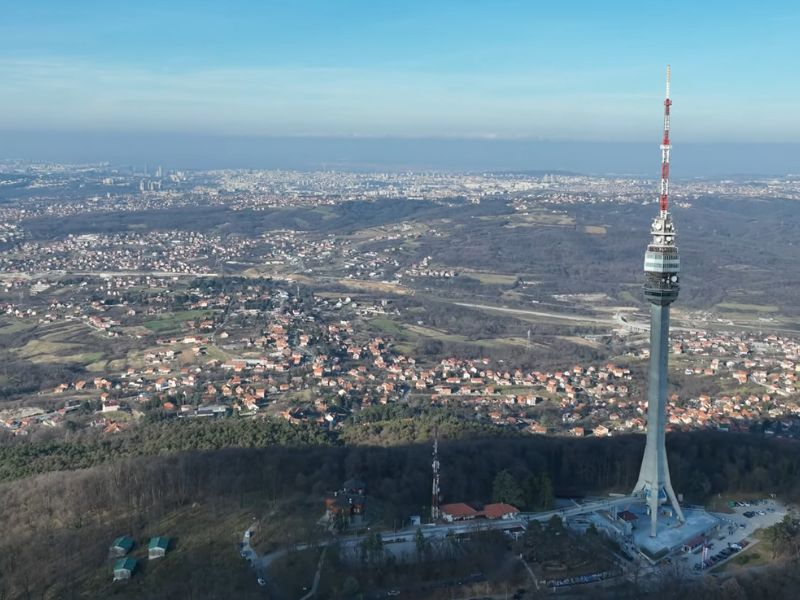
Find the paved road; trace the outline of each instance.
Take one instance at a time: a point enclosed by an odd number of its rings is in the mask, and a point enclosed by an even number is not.
[[[21,272],[8,272],[0,274],[0,279],[13,278],[34,279],[45,279],[51,277],[62,277],[66,275],[102,277],[147,276],[156,277],[218,277],[220,273],[192,272],[138,271],[76,271],[54,270],[33,273]]]
[[[468,303],[454,302],[455,305],[472,308],[502,312],[513,314],[518,314],[581,322],[591,322],[599,324],[614,326],[619,324],[612,319],[599,317],[588,315],[580,315],[561,313],[539,311],[535,311],[524,309],[515,309],[498,306]]]
[[[320,557],[315,575],[311,589],[309,591],[301,600],[310,600],[316,595],[320,582],[322,569],[327,549],[326,547],[322,553]]]

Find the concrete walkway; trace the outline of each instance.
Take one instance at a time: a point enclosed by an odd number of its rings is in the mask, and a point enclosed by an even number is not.
[[[311,600],[317,593],[321,577],[321,572],[327,550],[327,546],[321,554],[317,569],[311,589],[306,595],[301,598],[301,600]]]

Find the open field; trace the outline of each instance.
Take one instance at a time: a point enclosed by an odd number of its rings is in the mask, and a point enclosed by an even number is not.
[[[716,307],[719,309],[730,311],[750,313],[777,313],[779,310],[777,306],[771,305],[748,304],[742,303],[726,302],[717,304]]]
[[[389,318],[376,318],[369,321],[371,325],[381,331],[392,334],[402,334],[403,329],[401,325]]]
[[[583,227],[583,231],[588,234],[595,235],[604,235],[608,232],[605,226],[595,225],[587,225]]]
[[[0,336],[15,334],[31,330],[36,326],[32,323],[16,319],[9,322],[5,320],[0,320]]]
[[[87,332],[87,327],[83,324],[78,322],[68,323],[61,322],[42,326],[26,328],[17,334],[23,338],[18,340],[19,346],[12,347],[12,351],[18,358],[41,364],[62,364],[66,363],[87,365],[101,360],[106,354],[102,350],[105,341],[98,338],[93,331]],[[36,338],[26,339],[26,335],[36,333]]]
[[[528,341],[524,338],[511,336],[492,338],[470,339],[465,336],[423,326],[399,323],[387,318],[371,319],[370,324],[380,331],[400,336],[404,341],[404,350],[412,350],[411,344],[422,338],[429,338],[441,341],[489,347],[508,346],[526,346]]]
[[[16,350],[19,357],[28,359],[34,362],[47,362],[70,361],[80,362],[75,352],[81,345],[75,344],[43,340],[32,340]],[[102,355],[98,355],[95,361]]]
[[[559,338],[576,344],[585,346],[591,348],[599,348],[603,345],[596,341],[587,339],[583,337],[577,336],[558,336]]]
[[[566,227],[575,225],[575,218],[565,213],[540,210],[516,214],[509,218],[510,223],[505,226],[508,228],[540,226],[555,226]],[[482,219],[489,219],[492,217],[485,217]]]
[[[517,275],[473,270],[464,268],[465,269],[458,269],[461,274],[479,280],[482,284],[493,285],[513,285],[517,280]]]
[[[183,329],[185,322],[190,320],[208,318],[218,311],[200,310],[190,310],[166,313],[158,318],[144,322],[143,326],[153,332],[159,333],[177,331]]]
[[[402,295],[413,294],[413,290],[401,285],[386,282],[349,279],[342,278],[338,280],[338,283],[346,287],[358,290],[373,291],[384,293],[390,293]]]

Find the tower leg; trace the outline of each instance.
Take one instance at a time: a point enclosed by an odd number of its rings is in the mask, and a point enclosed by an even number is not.
[[[650,512],[650,537],[657,537],[657,524],[659,500],[659,494],[657,489],[650,489],[650,495],[647,500],[648,505]]]
[[[671,482],[668,481],[666,487],[667,494],[672,506],[676,513],[678,519],[681,523],[685,523],[685,518],[683,514],[675,493],[671,485]]]

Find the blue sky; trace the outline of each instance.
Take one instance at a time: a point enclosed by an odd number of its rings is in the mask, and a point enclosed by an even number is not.
[[[674,140],[689,142],[797,142],[800,138],[798,57],[800,53],[800,3],[714,1],[635,2],[435,1],[219,1],[44,2],[4,0],[0,24],[0,130],[153,132],[264,135],[517,138],[538,140],[649,141],[658,136],[665,63],[673,64]]]

